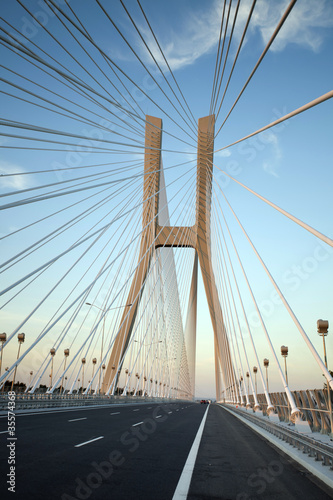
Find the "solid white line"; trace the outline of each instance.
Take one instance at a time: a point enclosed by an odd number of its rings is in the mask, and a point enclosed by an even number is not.
[[[143,424],[143,421],[139,422],[135,424],[132,425],[133,427],[139,425]]]
[[[105,437],[104,436],[100,436],[100,437],[95,438],[91,440],[84,442],[74,446],[75,447],[80,447],[90,443],[101,439]]]
[[[74,419],[68,420],[68,422],[72,422],[76,421],[83,420],[87,419],[87,417],[83,417],[83,418]]]
[[[8,433],[10,431],[7,430],[5,431],[1,431],[0,434],[4,433]]]
[[[205,413],[193,443],[189,454],[180,478],[177,487],[173,496],[172,500],[183,500],[187,498],[189,488],[194,468],[199,447],[207,416],[208,412],[209,406],[208,406]]]
[[[112,415],[121,414],[119,413],[121,412],[114,412],[109,415]]]

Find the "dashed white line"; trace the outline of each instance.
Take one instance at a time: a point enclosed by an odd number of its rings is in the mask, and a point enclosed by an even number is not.
[[[158,415],[158,416],[155,417],[158,418],[162,417],[162,415]]]
[[[104,438],[104,436],[100,436],[100,437],[95,438],[85,442],[79,444],[74,446],[75,447],[80,447],[90,443]]]
[[[87,417],[82,417],[84,418],[80,418],[68,420],[68,422],[71,422],[83,420],[87,419]]]
[[[171,414],[172,412],[173,411],[169,411],[168,414]]]
[[[135,411],[139,411],[139,409],[134,409],[133,412]]]
[[[133,427],[139,425],[143,424],[143,421],[139,422],[135,424],[132,425]]]
[[[119,413],[121,412],[114,412],[109,415],[112,415],[121,414]]]

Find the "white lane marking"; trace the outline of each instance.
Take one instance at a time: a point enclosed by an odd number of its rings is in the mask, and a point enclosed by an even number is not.
[[[168,414],[171,414],[172,412],[173,411],[169,411]]]
[[[139,422],[135,424],[132,425],[133,427],[139,425],[143,424],[143,421]]]
[[[139,409],[134,409],[133,412],[135,411],[139,411]]]
[[[163,415],[159,415],[154,418],[161,418],[162,416]]]
[[[100,437],[95,438],[85,442],[79,444],[74,446],[75,447],[80,447],[90,443],[104,438],[104,436],[100,436]]]
[[[208,412],[209,406],[208,406],[204,415],[193,443],[191,449],[184,467],[176,489],[174,494],[172,500],[183,500],[187,498],[188,493],[193,472],[199,447],[207,416]]]
[[[152,409],[152,407],[148,407],[147,409]]]
[[[121,414],[119,413],[121,412],[114,412],[109,415],[112,415]]]
[[[5,431],[1,431],[0,434],[4,433],[8,433],[10,431],[6,430]]]
[[[42,415],[55,414],[67,412],[74,412],[92,410],[96,410],[108,408],[111,409],[112,406],[116,406],[124,408],[133,405],[125,404],[104,404],[106,405],[90,406],[82,406],[70,407],[66,407],[66,409],[60,410],[56,410],[44,409],[40,408],[40,411],[30,412],[31,411],[20,413],[16,412],[16,417],[22,416],[37,415]],[[7,414],[5,415],[0,415],[0,419],[7,418]]]
[[[82,417],[84,418],[80,418],[68,420],[68,422],[72,422],[76,421],[83,420],[87,419],[87,417]]]
[[[176,409],[176,411],[179,411],[179,409]]]

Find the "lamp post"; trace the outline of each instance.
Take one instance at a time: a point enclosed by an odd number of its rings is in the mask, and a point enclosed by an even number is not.
[[[287,385],[288,385],[288,381],[287,366],[286,359],[288,355],[288,347],[283,345],[282,347],[281,345],[281,355],[282,355],[284,359],[285,369],[285,373]]]
[[[266,357],[263,361],[265,369],[266,369],[266,379],[267,391],[269,394],[269,390],[268,375],[268,371],[269,361]]]
[[[1,373],[2,363],[3,355],[4,343],[6,342],[7,338],[7,337],[6,333],[1,333],[0,336],[0,341],[2,345],[1,347],[1,351],[0,366],[0,375],[1,377]]]
[[[31,383],[33,372],[34,371],[30,371],[29,387],[30,390]]]
[[[281,345],[281,355],[282,355],[284,359],[285,368],[285,372],[286,382],[288,386],[288,379],[287,368],[287,364],[286,359],[288,355],[288,347],[283,345],[282,347]],[[289,416],[290,414],[289,399],[288,402],[288,421],[290,418]]]
[[[82,394],[84,390],[84,367],[86,362],[86,358],[82,358]]]
[[[98,306],[94,304],[86,302],[86,305],[88,305],[92,307],[95,307],[103,312],[104,312],[103,321],[102,336],[101,347],[100,364],[102,364],[103,356],[103,347],[104,341],[105,325],[106,313],[110,310],[112,310],[130,306],[133,304],[128,304],[121,306],[105,309],[107,308],[101,308]],[[99,375],[98,392],[101,393],[101,369],[100,367]],[[103,376],[103,388],[104,386],[104,374]]]
[[[246,374],[248,385],[248,394],[250,394],[249,387],[249,379],[250,375],[249,372],[246,372]]]
[[[257,396],[257,373],[258,369],[255,365],[253,368],[253,372],[255,376],[255,390]]]
[[[319,335],[323,337],[324,359],[326,368],[328,369],[326,350],[325,337],[327,336],[328,332],[329,322],[326,320],[321,320],[321,319],[317,321],[317,331]],[[328,407],[331,427],[331,438],[333,438],[333,423],[332,404],[331,397],[330,386],[327,382]]]
[[[19,357],[21,345],[25,340],[25,333],[21,333],[19,334],[18,335],[18,339],[19,345],[18,350],[17,359],[18,361]],[[13,387],[15,383],[16,374],[17,370],[17,364],[15,367],[13,381],[12,379],[11,392],[13,389]]]
[[[50,349],[51,361],[51,371],[50,384],[50,388],[52,388],[53,378],[53,369],[54,357],[56,353],[56,350],[53,348]]]
[[[64,362],[64,367],[63,371],[65,372],[66,366],[67,357],[69,356],[69,351],[70,353],[69,349],[65,349],[64,352],[64,357],[65,355]],[[62,380],[60,388],[60,396],[62,391],[63,385],[64,377],[62,377]],[[65,377],[65,380],[67,380],[67,377]]]

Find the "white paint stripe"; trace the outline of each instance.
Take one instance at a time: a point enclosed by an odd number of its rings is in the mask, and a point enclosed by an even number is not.
[[[143,424],[143,421],[139,422],[135,424],[132,425],[133,427],[139,425]]]
[[[5,431],[1,431],[0,434],[4,433],[8,433],[10,431],[7,430]]]
[[[91,440],[84,442],[74,446],[75,447],[80,447],[90,443],[104,438],[104,436],[100,436],[100,437],[95,438]]]
[[[159,415],[154,418],[158,419],[156,418],[161,418],[162,416],[163,415]]]
[[[177,487],[173,496],[172,500],[183,500],[187,498],[189,488],[194,468],[199,447],[207,416],[208,412],[209,406],[208,406],[205,413],[193,443],[189,454],[180,478]]]
[[[139,409],[134,409],[133,412],[135,411],[139,411]]]
[[[76,421],[83,420],[87,419],[87,417],[83,417],[83,418],[74,419],[68,420],[68,422],[72,422]]]
[[[172,411],[169,411],[168,414],[172,414]]]
[[[121,414],[119,413],[121,412],[114,412],[109,415],[112,415]]]

